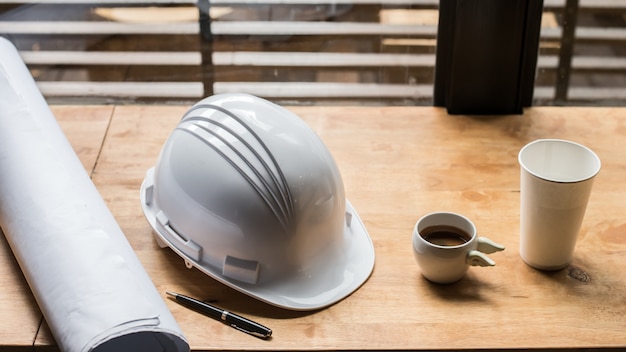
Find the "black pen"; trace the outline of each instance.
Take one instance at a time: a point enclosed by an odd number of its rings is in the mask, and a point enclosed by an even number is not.
[[[167,291],[166,294],[174,298],[179,303],[185,306],[217,320],[220,320],[234,328],[260,338],[265,339],[269,338],[272,334],[272,330],[262,325],[238,315],[227,311],[190,297],[176,293]]]

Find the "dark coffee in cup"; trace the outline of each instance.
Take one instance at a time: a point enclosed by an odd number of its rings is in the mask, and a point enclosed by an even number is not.
[[[447,225],[439,225],[435,226],[431,226],[424,229],[420,233],[421,237],[422,237],[427,241],[433,244],[441,246],[455,246],[464,244],[471,240],[471,236],[466,232],[456,227]]]

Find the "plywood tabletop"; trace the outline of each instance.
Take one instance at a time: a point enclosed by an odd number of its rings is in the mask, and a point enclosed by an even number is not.
[[[364,222],[376,249],[376,263],[371,277],[359,290],[339,303],[315,312],[294,312],[268,306],[224,286],[195,269],[186,269],[183,260],[170,250],[157,247],[139,204],[139,187],[147,169],[155,164],[160,148],[188,107],[184,106],[101,106],[103,119],[95,118],[98,107],[54,107],[54,112],[87,168],[93,166],[92,178],[178,322],[194,350],[435,350],[439,349],[626,348],[626,218],[626,161],[622,142],[626,136],[626,108],[591,108],[535,107],[526,110],[524,115],[489,117],[450,116],[442,109],[431,107],[288,107],[307,122],[328,146],[341,171],[347,196]],[[602,160],[602,169],[596,180],[572,265],[557,272],[540,272],[525,265],[519,257],[519,169],[516,152],[529,141],[539,138],[562,138],[577,141],[593,149]],[[411,228],[422,214],[440,210],[460,212],[474,221],[479,233],[507,246],[506,251],[490,255],[498,264],[491,268],[471,268],[464,279],[452,285],[435,285],[422,278],[411,252]],[[246,316],[274,329],[273,338],[267,341],[254,338],[182,307],[164,296],[166,289],[207,300],[230,311]],[[29,295],[21,304],[7,308],[13,298],[7,291],[30,292],[6,254],[9,269],[3,269],[5,290],[0,295],[2,322],[17,314],[27,315],[23,327],[38,327],[39,312]],[[34,339],[36,349],[54,349],[54,339],[44,326]],[[9,339],[9,326],[0,325],[0,341],[3,346],[17,343]],[[89,133],[107,133],[93,160],[93,146],[103,139],[85,136]],[[75,121],[69,115],[85,122],[95,119],[93,127]],[[3,241],[3,253],[11,255]]]

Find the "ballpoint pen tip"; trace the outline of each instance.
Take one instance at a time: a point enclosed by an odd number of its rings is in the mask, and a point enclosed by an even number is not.
[[[177,297],[178,294],[175,293],[170,291],[166,291],[166,294],[172,297]]]

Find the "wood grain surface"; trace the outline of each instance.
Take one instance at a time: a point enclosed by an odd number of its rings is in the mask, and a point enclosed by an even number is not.
[[[120,106],[84,107],[54,106],[53,110],[88,170],[94,164],[92,178],[178,322],[194,350],[436,350],[441,349],[626,348],[626,164],[623,141],[626,136],[626,108],[534,107],[517,116],[450,116],[442,109],[430,107],[288,107],[307,122],[328,146],[341,171],[347,195],[367,227],[376,249],[376,265],[370,278],[359,290],[335,305],[319,311],[295,313],[261,303],[219,283],[195,269],[186,269],[183,260],[170,250],[157,247],[139,204],[139,188],[147,169],[155,164],[161,147],[188,107],[184,106]],[[543,272],[530,268],[519,258],[519,168],[516,155],[523,145],[537,138],[564,138],[584,144],[594,150],[602,160],[602,169],[596,179],[572,264],[568,268],[554,272]],[[460,212],[474,221],[479,233],[507,246],[505,251],[490,255],[498,264],[490,268],[472,267],[462,281],[449,285],[432,284],[422,277],[411,252],[411,231],[417,219],[426,213],[441,210]],[[0,293],[0,344],[14,346],[35,341],[35,349],[54,349],[55,342],[44,324],[35,338],[41,316],[4,241],[0,242],[4,289]],[[189,294],[273,328],[273,338],[264,342],[182,307],[164,296],[166,290]],[[19,317],[19,328],[7,323]]]

